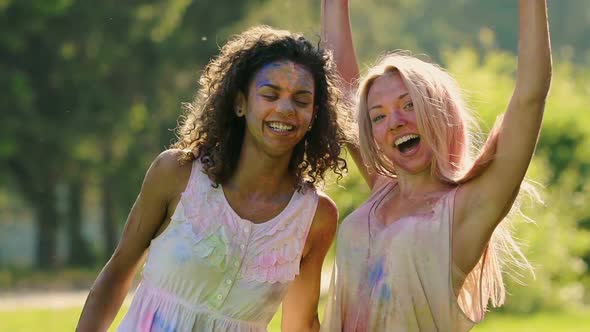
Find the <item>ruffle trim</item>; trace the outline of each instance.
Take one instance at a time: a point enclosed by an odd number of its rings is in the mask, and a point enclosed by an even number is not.
[[[306,196],[296,192],[292,203],[282,213],[281,219],[271,224],[265,229],[265,224],[257,225],[252,229],[257,228],[248,246],[255,249],[248,253],[244,262],[240,276],[247,281],[268,282],[273,283],[278,282],[285,283],[293,280],[299,272],[300,260],[312,217],[309,211],[309,202],[316,192],[308,192]],[[210,187],[210,181],[200,170],[199,166],[195,165],[185,192],[181,196],[180,203],[171,219],[179,224],[181,236],[188,238],[192,244],[193,251],[198,257],[206,258],[209,263],[223,271],[227,268],[228,255],[232,252],[238,252],[237,248],[231,248],[231,239],[235,242],[235,237],[240,237],[241,233],[240,223],[233,219],[233,215],[225,207],[222,198],[217,191]],[[203,212],[215,217],[203,218]],[[221,224],[220,220],[227,221]]]
[[[228,234],[223,224],[211,222],[219,218],[202,218],[202,207],[206,206],[209,213],[220,218],[224,218],[223,213],[218,202],[214,202],[215,198],[205,186],[208,185],[208,181],[203,181],[198,177],[207,176],[200,171],[200,167],[194,166],[192,172],[191,177],[184,193],[182,193],[180,201],[171,220],[179,224],[180,232],[182,236],[189,240],[192,245],[192,250],[195,255],[201,258],[207,258],[208,263],[222,271],[226,270],[227,258],[230,251],[230,243]]]
[[[289,215],[277,225],[257,238],[254,243],[260,244],[255,252],[250,255],[242,276],[247,281],[269,282],[273,283],[278,282],[285,283],[294,280],[300,269],[300,261],[311,222],[312,217],[307,204],[302,204],[307,208],[303,211],[299,210],[298,213]],[[310,198],[303,197],[303,202]]]

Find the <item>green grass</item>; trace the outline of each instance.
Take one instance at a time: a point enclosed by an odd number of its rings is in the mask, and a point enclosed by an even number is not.
[[[70,331],[74,331],[82,308],[75,307],[64,309],[27,309],[0,311],[0,331],[21,332]],[[121,310],[116,318],[112,328],[108,331],[115,331],[115,328],[121,320],[126,310]]]
[[[537,313],[530,315],[515,315],[495,313],[488,314],[482,323],[471,331],[476,332],[509,331],[528,332],[541,332],[548,331],[571,332],[586,332],[590,331],[590,312],[568,313],[546,313]]]
[[[542,332],[546,331],[575,332],[585,332],[590,331],[590,313],[540,313],[524,316],[519,316],[495,313],[489,314],[482,324],[473,329],[474,332],[490,332],[494,331],[513,332]],[[56,310],[44,309],[29,309],[0,311],[0,331],[22,332],[73,331],[82,308],[69,308]],[[277,314],[269,327],[269,331],[274,332],[280,331],[280,314]],[[112,326],[117,326],[126,310],[121,310]],[[114,327],[108,331],[115,331]]]

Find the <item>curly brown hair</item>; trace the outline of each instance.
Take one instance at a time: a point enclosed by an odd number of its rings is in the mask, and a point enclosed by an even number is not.
[[[181,161],[191,161],[197,159],[202,163],[204,171],[216,186],[225,183],[233,174],[238,162],[245,132],[245,120],[234,113],[236,96],[241,91],[246,97],[249,84],[259,69],[272,62],[288,60],[303,66],[312,74],[315,84],[315,95],[314,99],[315,117],[312,128],[295,147],[289,165],[289,170],[296,180],[296,187],[301,189],[304,183],[314,185],[325,180],[325,173],[329,169],[335,172],[340,180],[347,169],[346,161],[340,157],[342,146],[348,139],[349,119],[340,110],[343,105],[331,53],[313,44],[301,35],[265,26],[256,26],[232,38],[220,49],[220,54],[207,65],[199,81],[200,87],[193,103],[184,104],[185,114],[181,117],[177,131],[178,140],[171,147],[187,151]]]

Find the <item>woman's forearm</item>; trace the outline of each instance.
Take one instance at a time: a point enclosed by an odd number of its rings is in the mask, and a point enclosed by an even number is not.
[[[551,53],[548,26],[547,9],[546,0],[519,0],[519,34],[518,57],[518,65],[516,87],[515,95],[524,101],[544,101],[548,92],[550,84],[552,67],[551,60]]]
[[[76,331],[83,332],[106,331],[116,316],[125,298],[133,280],[133,275],[122,278],[119,274],[109,271],[108,264],[99,275],[92,287],[90,291],[83,309],[77,326]]]
[[[359,76],[359,69],[357,59],[354,48],[350,21],[349,4],[349,0],[322,0],[322,37],[325,47],[333,51],[334,58],[338,72],[342,79],[344,84],[343,89],[347,99],[352,102],[356,88],[356,81]],[[354,142],[348,142],[346,146],[355,163],[368,184],[372,187],[375,178],[369,174],[362,158],[359,146]]]
[[[345,87],[347,93],[351,93],[356,79],[358,79],[359,72],[358,65],[353,43],[350,21],[349,4],[349,0],[322,0],[322,35],[325,46],[333,51],[334,59],[341,77],[348,86]]]

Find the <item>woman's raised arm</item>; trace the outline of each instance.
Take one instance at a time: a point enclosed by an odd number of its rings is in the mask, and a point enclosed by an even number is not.
[[[519,30],[518,65],[515,89],[505,114],[497,130],[490,137],[497,135],[497,143],[493,161],[481,175],[464,184],[458,194],[456,202],[454,248],[456,264],[465,271],[469,271],[475,264],[497,225],[507,214],[515,199],[531,160],[538,138],[550,83],[552,70],[546,0],[519,0]]]
[[[322,33],[322,37],[325,47],[332,50],[338,72],[342,79],[344,84],[343,88],[344,92],[351,101],[355,91],[355,83],[359,76],[359,68],[353,42],[350,21],[349,4],[349,0],[322,0],[322,13],[321,17]],[[353,159],[367,183],[372,188],[378,175],[375,173],[370,174],[362,159],[359,146],[348,142],[347,147]]]

